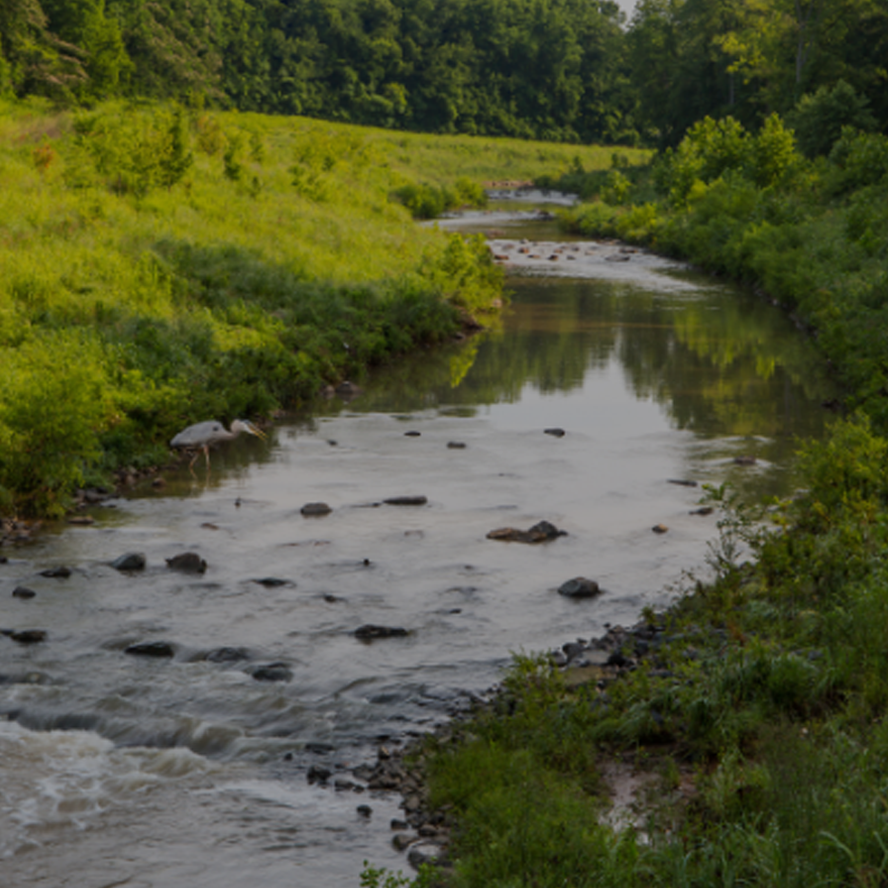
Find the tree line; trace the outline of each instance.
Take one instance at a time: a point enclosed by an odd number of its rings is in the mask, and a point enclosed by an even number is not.
[[[888,94],[884,58],[888,57],[888,7],[883,0],[642,0],[630,23],[611,0],[164,0],[5,0],[0,7],[0,96],[44,95],[60,103],[86,104],[112,97],[170,98],[247,111],[291,114],[406,130],[513,136],[554,141],[675,145],[693,121],[729,114],[752,128],[774,111],[785,115],[805,96],[844,81],[882,129],[888,122]]]

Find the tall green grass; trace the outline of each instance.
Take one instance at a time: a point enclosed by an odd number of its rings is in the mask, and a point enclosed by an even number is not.
[[[36,103],[0,105],[0,380],[0,508],[5,513],[58,514],[75,486],[121,466],[149,465],[165,459],[166,443],[176,429],[209,416],[266,415],[277,407],[299,405],[321,386],[423,344],[448,339],[468,315],[480,317],[493,310],[502,283],[483,243],[413,224],[409,195],[448,195],[450,204],[483,200],[482,179],[528,178],[544,168],[566,167],[578,152],[594,165],[599,150],[457,137],[429,137],[262,115],[207,112],[147,104],[110,104],[62,115]]]

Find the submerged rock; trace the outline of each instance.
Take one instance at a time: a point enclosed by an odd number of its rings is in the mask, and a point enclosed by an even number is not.
[[[563,437],[566,433],[565,430],[561,428],[554,427],[550,428],[544,429],[544,433],[551,436],[559,438]]]
[[[249,652],[245,649],[240,647],[230,647],[226,646],[209,651],[204,658],[206,661],[214,663],[222,663],[237,662],[251,659]]]
[[[558,589],[559,594],[572,598],[590,598],[599,595],[602,591],[596,581],[583,577],[576,577],[561,584]]]
[[[22,586],[18,586],[12,591],[12,596],[22,599],[31,599],[36,596],[36,592],[29,588]]]
[[[257,666],[249,670],[249,674],[257,681],[278,682],[288,682],[292,680],[293,674],[288,664],[281,662],[275,662],[273,663]]]
[[[389,627],[371,624],[365,624],[358,628],[354,633],[355,637],[364,640],[370,640],[383,638],[400,637],[408,635],[408,631],[400,627]]]
[[[109,564],[116,569],[122,571],[130,571],[143,570],[146,566],[146,556],[142,553],[127,553],[120,556]]]
[[[39,643],[45,641],[48,634],[46,630],[34,629],[27,629],[29,630],[14,631],[9,634],[10,638],[20,644],[28,644]]]
[[[327,504],[323,502],[312,502],[306,504],[301,507],[300,511],[303,516],[310,517],[317,517],[324,516],[332,512],[332,508]]]
[[[173,658],[176,652],[170,643],[162,641],[152,641],[132,644],[124,649],[124,654],[161,658]]]
[[[420,495],[418,496],[397,496],[388,498],[384,500],[384,503],[391,505],[402,506],[419,506],[427,504],[428,500],[426,496]]]
[[[172,569],[186,573],[196,573],[203,574],[207,568],[207,562],[196,553],[192,552],[186,552],[166,559],[167,566]]]
[[[497,540],[512,542],[537,543],[554,539],[559,536],[567,535],[566,531],[560,530],[548,521],[541,521],[525,531],[513,528],[503,528],[492,530],[487,534],[487,538]]]
[[[250,581],[268,588],[287,586],[292,586],[296,584],[291,581],[274,577],[265,577],[263,578],[257,578]]]
[[[39,572],[39,575],[48,578],[66,578],[71,576],[71,570],[65,566],[58,566],[53,568],[49,568]]]

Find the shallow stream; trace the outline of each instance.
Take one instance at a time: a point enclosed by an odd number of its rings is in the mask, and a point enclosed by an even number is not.
[[[348,768],[373,759],[378,741],[394,743],[431,728],[496,681],[514,651],[541,651],[636,620],[642,607],[666,605],[692,572],[704,573],[717,516],[696,515],[703,484],[730,481],[751,496],[791,494],[796,441],[821,435],[833,393],[808,343],[778,311],[749,295],[661,259],[607,244],[565,240],[532,214],[492,213],[454,223],[489,233],[494,254],[509,257],[511,301],[499,330],[375,371],[354,400],[320,402],[312,414],[274,429],[269,442],[240,439],[213,453],[211,468],[166,472],[163,490],[145,486],[93,513],[95,525],[48,532],[27,546],[3,548],[9,563],[0,564],[0,627],[47,630],[46,642],[26,645],[0,637],[0,881],[4,886],[186,888],[357,886],[362,862],[407,869],[390,840],[398,798],[307,783],[307,770],[317,763],[349,778]],[[487,540],[488,530],[509,526],[524,530],[543,518],[568,533],[546,544],[526,545]],[[557,594],[559,584],[578,575],[596,579],[605,591],[595,600],[574,601]],[[210,565],[202,576],[172,572],[164,560],[185,551],[198,552]],[[365,623],[406,628],[407,636],[362,642],[353,633]],[[146,554],[147,570],[124,575],[108,564],[126,551]],[[168,641],[173,658],[129,656],[128,644]],[[250,672],[272,662],[285,665],[291,681],[258,681]],[[326,517],[304,517],[301,506],[322,500],[333,509]],[[391,506],[383,500],[404,495],[428,497],[425,506]],[[69,578],[44,578],[38,572],[62,564],[72,569]],[[207,653],[236,648],[245,659],[215,661]],[[11,596],[18,585],[37,592],[29,601]]]

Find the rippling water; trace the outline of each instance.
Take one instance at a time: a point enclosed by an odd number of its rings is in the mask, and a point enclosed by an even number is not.
[[[701,570],[716,518],[692,515],[702,491],[668,481],[733,482],[750,496],[791,492],[794,442],[821,434],[830,389],[808,346],[779,313],[751,297],[644,254],[621,254],[618,245],[556,241],[552,228],[490,214],[477,220],[512,266],[513,303],[498,331],[376,371],[354,401],[320,403],[312,415],[274,430],[270,443],[241,439],[214,454],[211,471],[167,473],[162,492],[147,486],[109,508],[96,508],[96,525],[47,534],[30,546],[5,550],[10,562],[0,566],[0,626],[48,630],[44,644],[22,645],[0,637],[0,762],[0,852],[5,883],[14,886],[281,886],[356,886],[362,861],[406,867],[388,841],[398,799],[307,784],[307,768],[318,763],[340,772],[372,758],[378,739],[396,742],[441,722],[467,691],[482,691],[495,681],[513,651],[543,650],[635,620],[642,606],[666,604],[686,570]],[[536,547],[491,541],[485,534],[498,527],[527,528],[544,518],[568,534]],[[607,591],[595,601],[571,601],[556,594],[560,582],[581,575],[596,579]],[[210,566],[201,577],[172,572],[164,560],[185,550],[198,551]],[[352,634],[365,622],[406,628],[408,636],[365,643]],[[127,655],[126,646],[142,641],[167,641],[175,656],[156,659]],[[129,550],[146,554],[148,570],[125,576],[107,562]],[[291,681],[257,682],[250,671],[277,662],[289,670]],[[299,507],[318,500],[332,506],[326,518],[305,518]],[[74,571],[68,579],[40,578],[38,571],[61,563]],[[387,506],[386,497],[425,495],[423,506]],[[245,659],[212,662],[207,653],[236,648]],[[30,601],[10,597],[17,584],[38,592]],[[755,466],[738,466],[736,456],[755,456]],[[356,813],[359,803],[374,809],[369,820]]]

